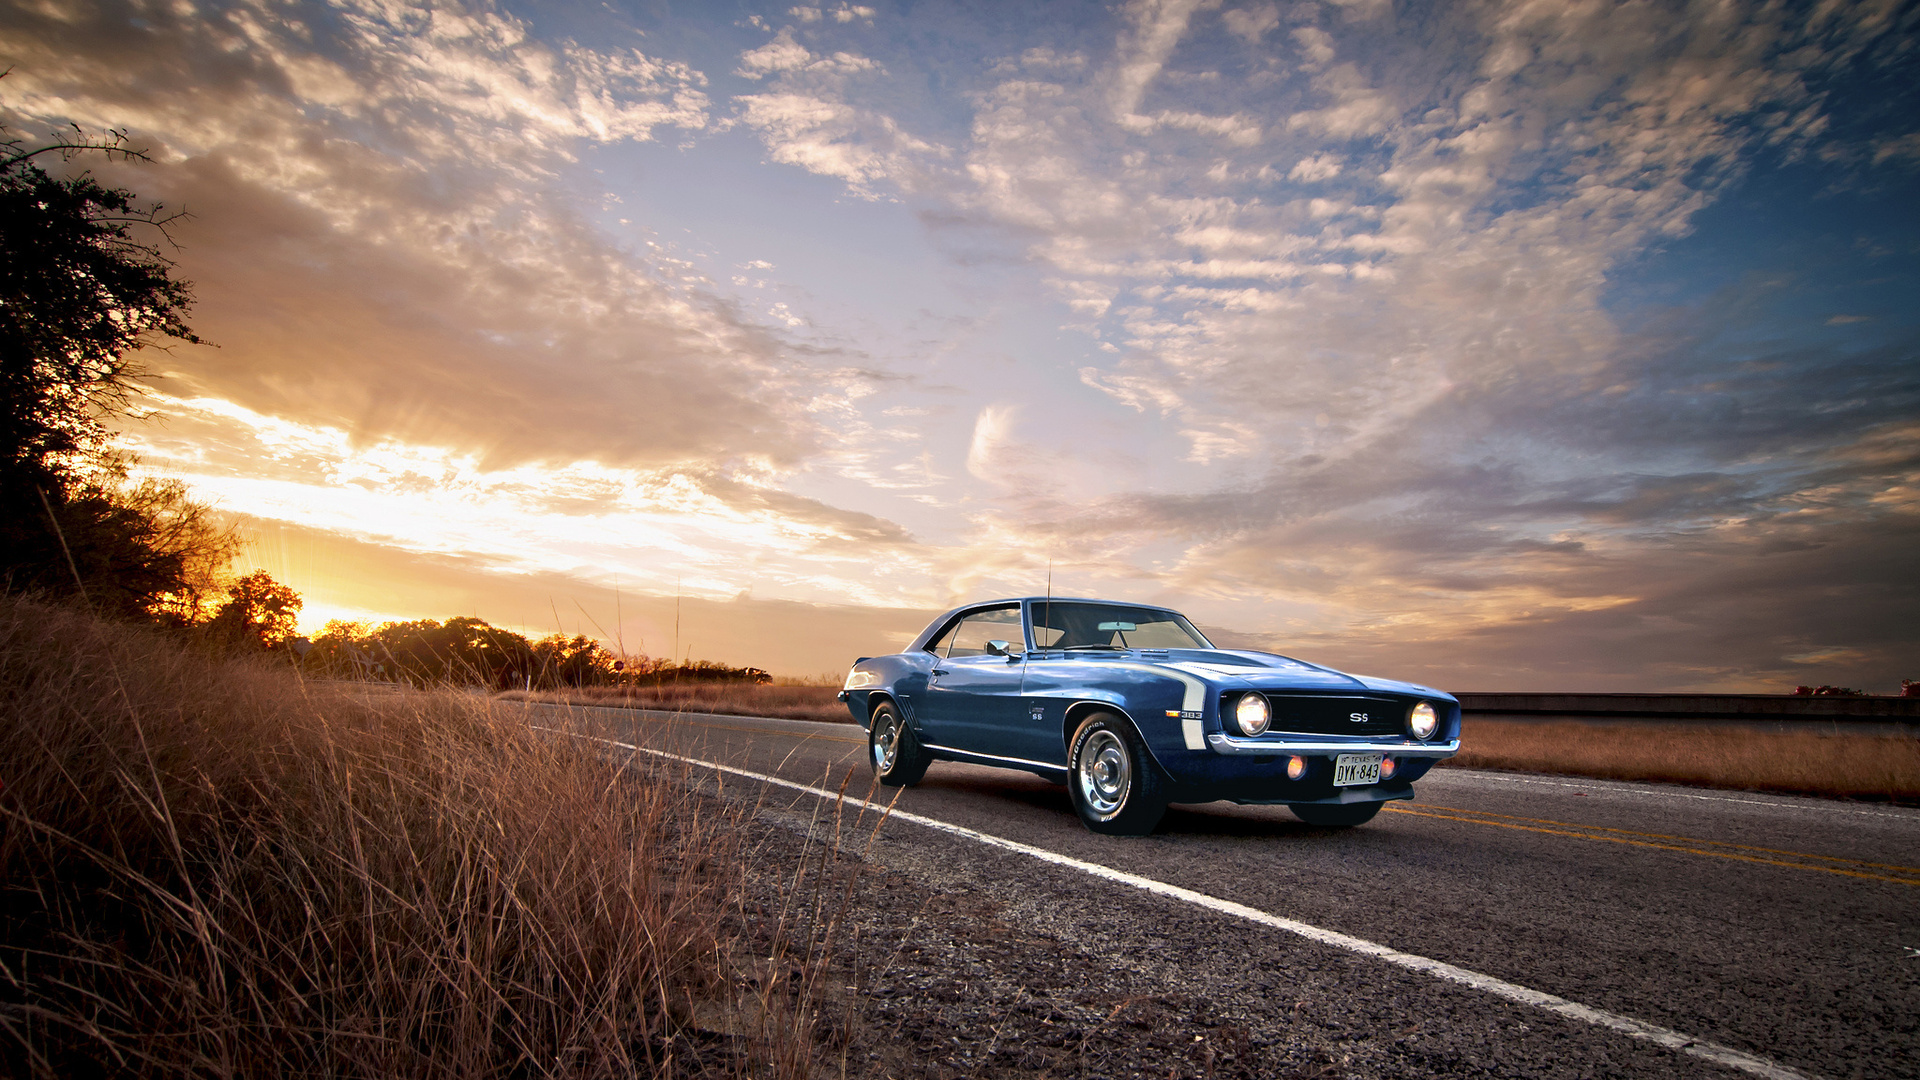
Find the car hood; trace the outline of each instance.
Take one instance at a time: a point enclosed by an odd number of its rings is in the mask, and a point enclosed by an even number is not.
[[[1385,692],[1439,697],[1452,701],[1451,695],[1423,685],[1373,677],[1352,675],[1282,655],[1242,650],[1177,649],[1173,650],[1136,650],[1113,657],[1133,663],[1144,662],[1170,667],[1228,687],[1252,687]]]

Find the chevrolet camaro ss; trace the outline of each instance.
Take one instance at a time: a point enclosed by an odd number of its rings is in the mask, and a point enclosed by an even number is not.
[[[1413,798],[1412,783],[1459,748],[1460,706],[1453,696],[1421,685],[1347,674],[1280,655],[1215,648],[1182,614],[1158,607],[1095,600],[1034,597],[965,605],[938,618],[903,653],[857,660],[839,696],[867,732],[870,764],[881,784],[915,785],[937,759],[1028,771],[1065,786],[1089,830],[1117,835],[1145,835],[1156,827],[1168,804],[1226,800],[1246,804],[1286,804],[1303,822],[1328,828],[1365,824],[1388,801]]]

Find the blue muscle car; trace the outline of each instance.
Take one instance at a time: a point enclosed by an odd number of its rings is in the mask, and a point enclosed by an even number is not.
[[[969,762],[1032,772],[1065,785],[1087,828],[1100,833],[1144,836],[1158,824],[1167,804],[1227,800],[1249,804],[1285,804],[1303,821],[1323,827],[1350,827],[1370,821],[1385,801],[1413,798],[1412,783],[1459,748],[1459,704],[1453,696],[1424,686],[1353,676],[1275,654],[1217,649],[1180,614],[1163,608],[1094,600],[1038,597],[966,605],[936,619],[903,653],[856,661],[839,696],[868,733],[869,762],[884,785],[915,785],[934,760]]]

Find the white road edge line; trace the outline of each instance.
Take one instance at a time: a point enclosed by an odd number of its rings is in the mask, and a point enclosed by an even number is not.
[[[1325,945],[1373,957],[1404,968],[1471,987],[1508,1000],[1609,1029],[1718,1064],[1772,1080],[1815,1080],[1808,1075],[1766,1059],[1652,1024],[1591,1007],[1422,956],[1406,953],[1366,940],[1271,914],[1249,906],[894,808],[889,817],[944,832],[1261,925],[1282,930]],[[830,800],[845,799],[846,805],[885,812],[882,804],[748,770],[604,738],[541,728],[697,767],[703,767]]]

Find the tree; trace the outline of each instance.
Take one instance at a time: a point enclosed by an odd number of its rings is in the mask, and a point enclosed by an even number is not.
[[[206,636],[221,646],[246,650],[268,650],[282,647],[295,636],[299,614],[304,602],[292,589],[275,581],[266,571],[261,570],[242,577],[229,588],[229,599],[221,605],[205,626]]]
[[[80,591],[101,613],[179,623],[200,618],[212,576],[238,549],[232,530],[218,529],[178,483],[129,480],[130,458],[111,452],[107,420],[128,413],[142,368],[138,351],[168,341],[201,342],[184,320],[191,303],[190,284],[171,277],[173,264],[135,232],[142,228],[163,239],[171,217],[158,205],[143,208],[129,191],[103,186],[88,174],[55,178],[39,167],[46,154],[68,159],[83,152],[144,160],[117,132],[108,141],[91,140],[81,132],[30,151],[0,127],[0,588],[66,594]]]

